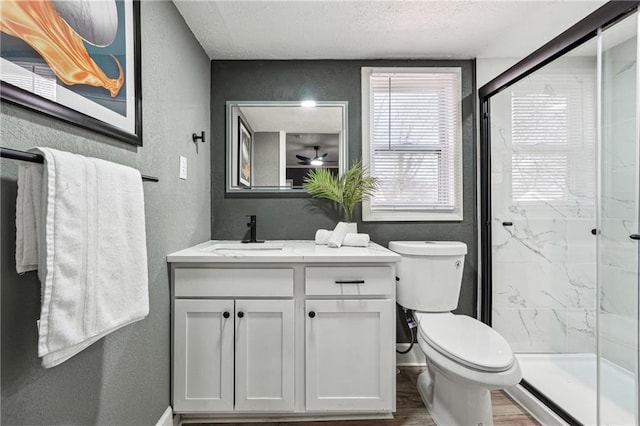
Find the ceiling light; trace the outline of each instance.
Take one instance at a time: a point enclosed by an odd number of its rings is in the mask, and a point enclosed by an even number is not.
[[[318,104],[315,103],[317,102],[313,100],[305,100],[301,102],[301,106],[304,107],[314,107]]]
[[[316,158],[315,158],[310,161],[310,163],[311,165],[316,166],[322,166],[323,164],[323,163],[322,159]]]

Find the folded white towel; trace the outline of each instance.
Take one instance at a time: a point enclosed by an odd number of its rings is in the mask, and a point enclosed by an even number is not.
[[[23,164],[19,173],[17,209],[16,265],[18,272],[37,269],[42,285],[42,304],[39,326],[38,352],[46,368],[60,364],[107,334],[133,322],[143,319],[149,312],[146,243],[142,181],[138,171],[129,167],[46,148],[35,150],[45,156],[45,165]],[[34,262],[34,247],[36,247],[38,261]]]
[[[42,211],[41,203],[43,172],[43,166],[36,164],[24,163],[19,167],[17,203],[16,230],[16,269],[19,274],[29,271],[37,270],[39,262],[38,251],[38,239],[42,232],[42,227],[43,223],[40,216]]]
[[[345,237],[349,229],[347,222],[339,222],[336,226],[328,240],[327,243],[328,246],[334,248],[339,248],[342,244]]]
[[[316,231],[315,238],[315,244],[320,245],[326,245],[332,233],[333,232],[325,229],[320,229]]]
[[[363,247],[367,247],[369,243],[370,239],[369,235],[365,234],[347,233],[343,241],[342,245],[344,246]]]

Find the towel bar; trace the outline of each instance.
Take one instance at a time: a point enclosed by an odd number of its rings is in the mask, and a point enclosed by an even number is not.
[[[44,163],[44,156],[37,154],[8,148],[0,147],[0,157],[5,158],[23,161],[38,163]],[[144,181],[159,182],[159,178],[152,176],[142,175],[142,180]]]

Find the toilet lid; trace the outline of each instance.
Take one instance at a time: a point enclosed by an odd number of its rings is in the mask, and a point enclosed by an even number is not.
[[[466,315],[441,314],[418,314],[420,335],[435,349],[443,355],[464,365],[483,371],[504,371],[513,365],[514,357],[511,348],[505,339],[499,333],[483,323]]]

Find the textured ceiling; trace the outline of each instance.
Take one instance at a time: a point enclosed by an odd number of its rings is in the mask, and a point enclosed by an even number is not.
[[[606,2],[597,0],[577,1],[507,1],[463,0],[435,1],[374,0],[368,1],[333,0],[245,1],[238,0],[215,1],[173,0],[179,11],[211,59],[351,59],[428,58],[523,57]]]

